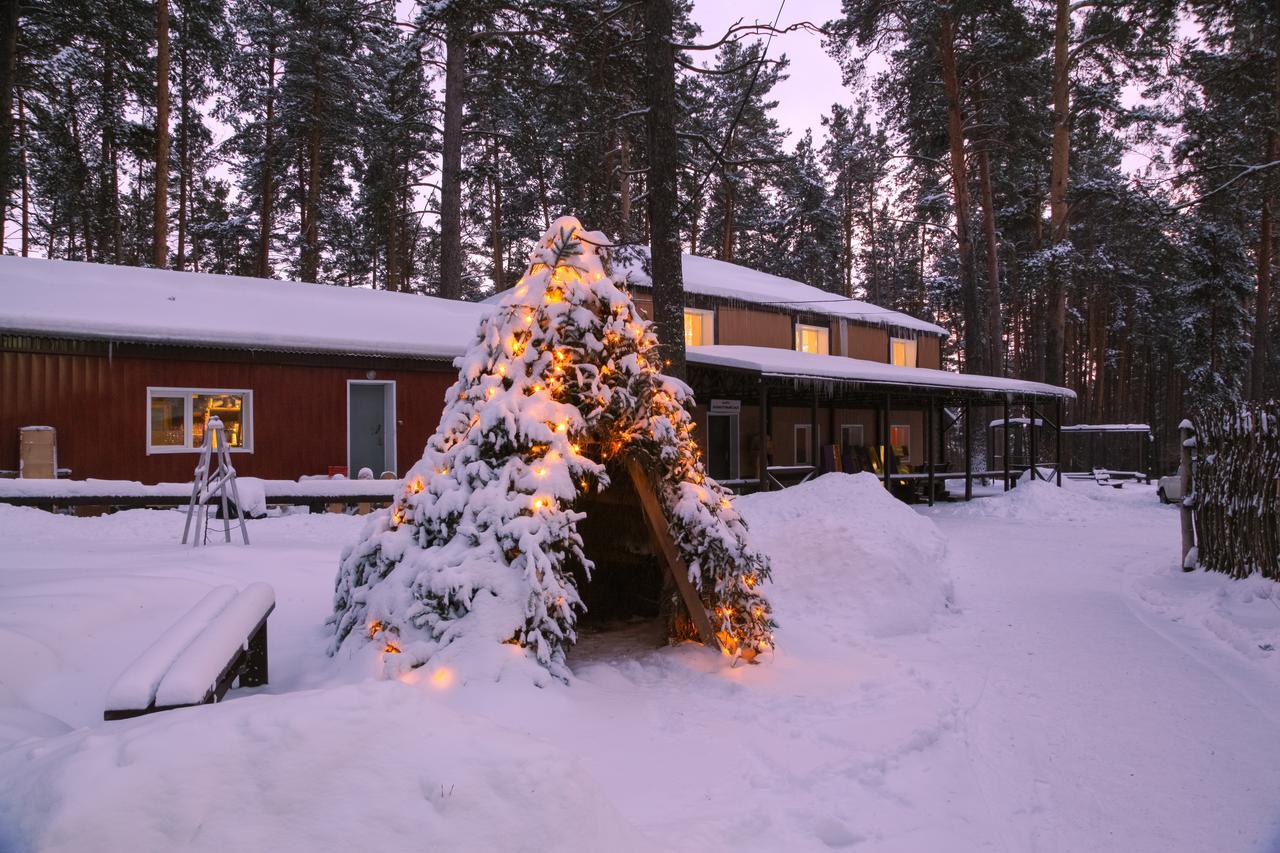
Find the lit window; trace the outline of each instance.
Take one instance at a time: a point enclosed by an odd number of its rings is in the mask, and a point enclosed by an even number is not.
[[[917,367],[917,342],[913,339],[891,338],[891,364],[898,366]]]
[[[176,388],[148,388],[148,453],[185,452],[199,450],[204,440],[206,424],[211,417],[218,417],[222,422],[228,446],[234,451],[252,451],[252,392],[247,390]]]
[[[799,324],[796,327],[796,341],[795,346],[798,351],[825,355],[829,354],[829,328]]]
[[[684,312],[684,331],[686,347],[691,347],[709,345],[714,342],[714,312],[709,310],[686,308]]]

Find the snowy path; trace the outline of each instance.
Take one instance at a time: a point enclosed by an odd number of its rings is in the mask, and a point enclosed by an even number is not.
[[[1176,561],[1176,516],[1165,507],[1137,504],[1086,520],[1042,521],[1034,525],[967,517],[963,510],[940,509],[934,515],[950,541],[953,573],[964,614],[932,662],[940,669],[954,668],[963,710],[960,721],[976,785],[983,791],[1002,849],[1022,851],[1083,849],[1176,850],[1280,850],[1280,686],[1272,659],[1270,677],[1205,631],[1164,618],[1138,602],[1135,589]]]
[[[803,489],[742,501],[758,540],[774,555],[780,652],[764,665],[727,669],[719,656],[693,646],[655,650],[651,625],[590,635],[573,654],[574,684],[538,689],[522,681],[486,683],[419,670],[407,683],[377,682],[323,655],[336,554],[358,532],[358,518],[297,516],[258,522],[253,547],[212,547],[196,553],[175,545],[181,519],[172,513],[132,512],[95,520],[0,509],[0,850],[279,849],[283,850],[418,849],[427,837],[440,849],[512,851],[920,851],[1280,853],[1280,584],[1176,572],[1177,514],[1142,489],[1028,489],[963,505],[910,509],[888,498],[874,481],[821,479]],[[114,675],[183,609],[216,583],[272,582],[280,602],[272,622],[272,685],[235,693],[224,704],[103,725],[101,698]]]

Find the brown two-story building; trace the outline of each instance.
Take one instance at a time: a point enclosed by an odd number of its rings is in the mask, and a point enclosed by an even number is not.
[[[400,474],[416,459],[439,418],[445,390],[456,376],[451,360],[467,347],[486,305],[343,287],[0,256],[0,471],[17,472],[19,428],[36,425],[57,429],[58,466],[66,477],[157,481],[189,480],[207,417],[216,413],[227,426],[239,473],[279,480],[338,471]],[[700,436],[712,475],[745,490],[783,485],[823,470],[873,470],[900,483],[942,474],[945,431],[972,406],[1012,407],[1054,418],[1068,390],[1034,383],[942,371],[943,329],[926,321],[731,264],[687,255],[684,264],[689,380],[697,395]],[[637,270],[632,285],[642,312],[652,311],[647,282]]]

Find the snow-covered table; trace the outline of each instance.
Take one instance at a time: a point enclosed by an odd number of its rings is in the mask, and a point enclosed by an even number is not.
[[[0,479],[0,503],[36,507],[99,505],[123,507],[180,506],[188,502],[192,489],[192,483],[170,483],[144,484],[134,481],[90,479],[83,480],[23,479]],[[248,497],[249,490],[260,491],[264,505],[307,505],[318,507],[332,503],[354,504],[387,502],[394,496],[401,482],[397,480],[310,479],[299,481],[237,477],[241,491],[246,500],[246,512],[254,512]]]

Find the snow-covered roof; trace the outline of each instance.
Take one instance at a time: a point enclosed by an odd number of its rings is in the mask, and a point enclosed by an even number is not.
[[[867,384],[893,385],[1067,398],[1075,398],[1075,393],[1068,389],[1037,382],[972,374],[965,374],[927,368],[913,368],[840,356],[821,355],[777,348],[728,345],[713,345],[688,348],[686,358],[692,364],[743,369],[771,376],[805,379],[846,381]]]
[[[1147,424],[1082,424],[1062,426],[1062,432],[1149,432],[1151,427]]]
[[[487,306],[419,295],[347,287],[87,263],[4,256],[0,258],[0,330],[28,334],[250,349],[442,358],[454,358],[466,349]]]
[[[938,325],[866,302],[851,299],[793,280],[780,277],[735,264],[685,253],[682,257],[683,287],[688,293],[823,315],[874,325],[894,327],[946,337],[950,333]],[[618,264],[635,286],[650,287],[651,281],[638,262]],[[503,294],[499,292],[484,301],[497,302]]]
[[[830,316],[873,325],[897,327],[947,337],[949,333],[938,325],[866,302],[847,298],[803,283],[723,261],[684,253],[682,265],[684,287],[686,292]],[[629,277],[637,284],[648,285],[648,278],[636,264],[628,268]]]

